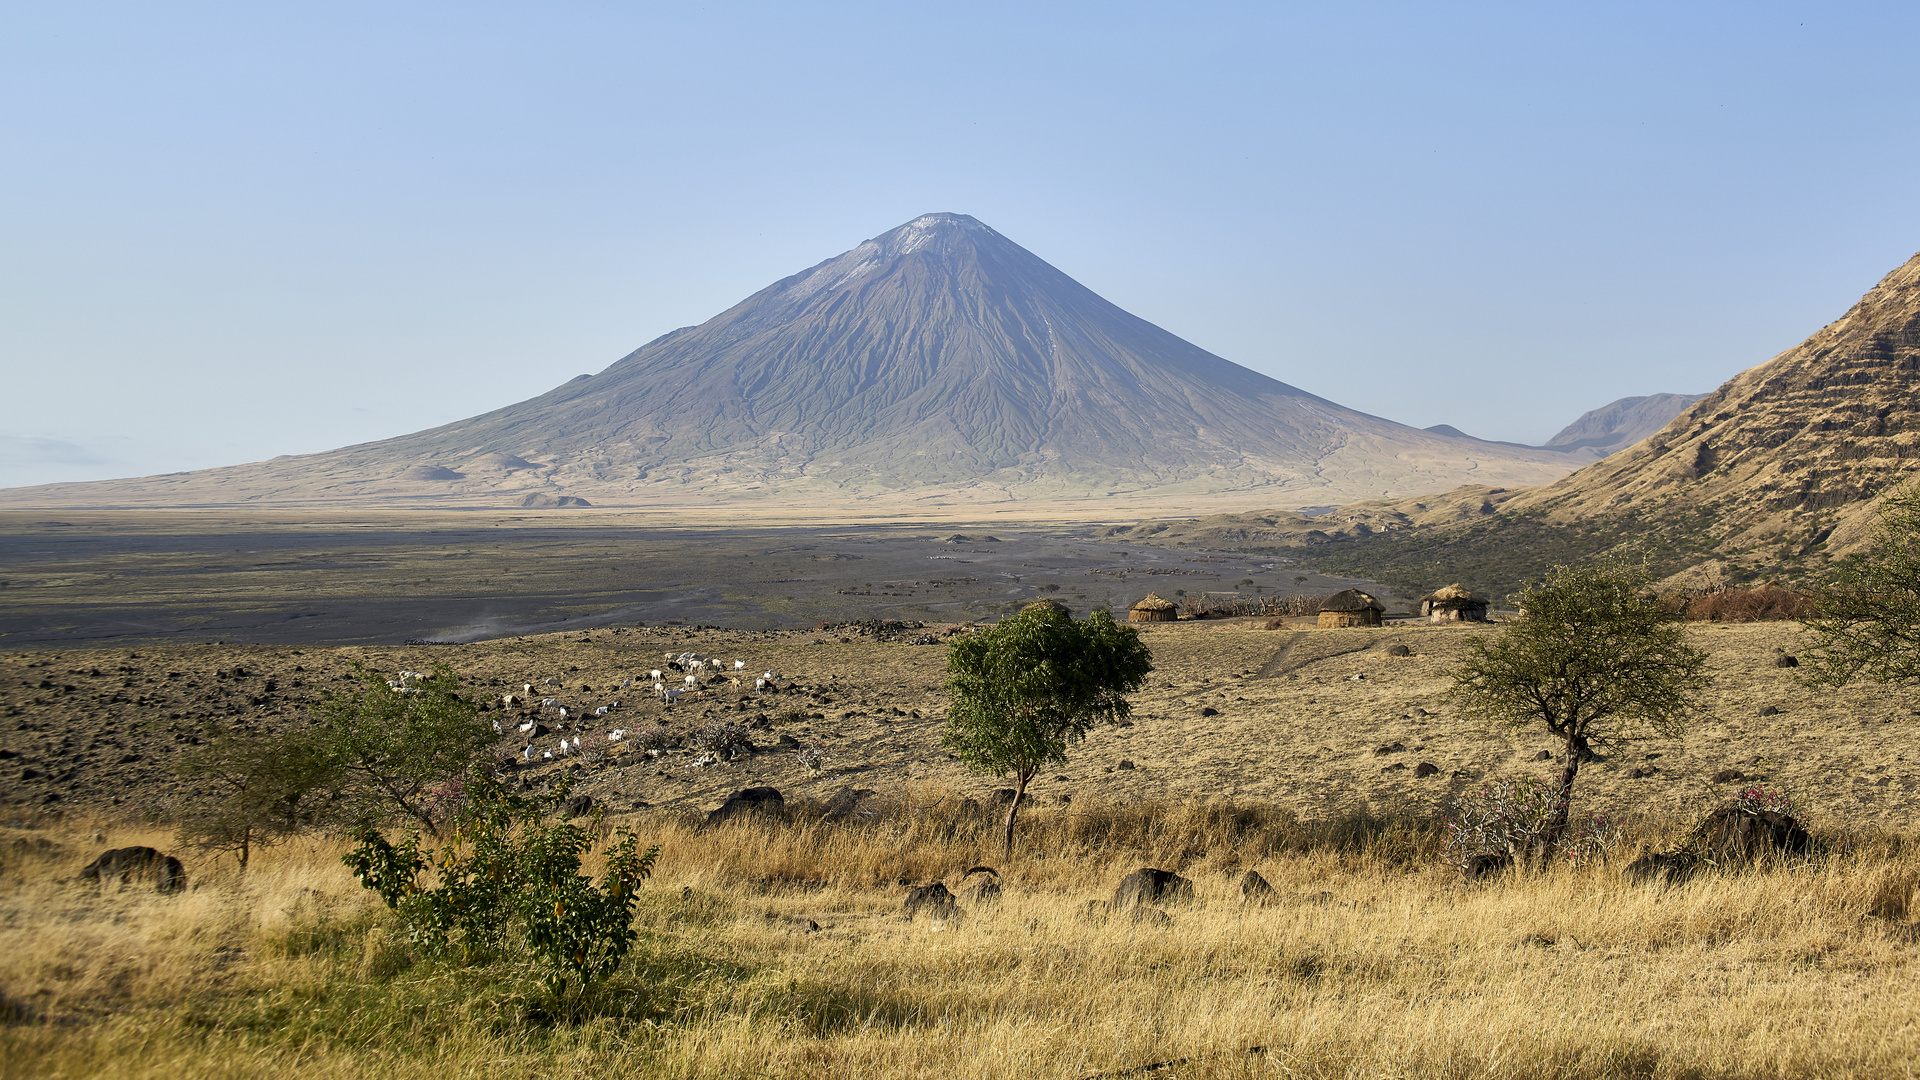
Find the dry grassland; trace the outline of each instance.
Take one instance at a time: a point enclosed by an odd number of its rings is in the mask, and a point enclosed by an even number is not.
[[[550,1000],[514,965],[460,970],[411,956],[384,912],[345,875],[335,842],[300,842],[263,855],[248,878],[210,870],[182,897],[67,885],[73,860],[25,853],[16,830],[0,897],[0,977],[12,1015],[0,1034],[7,1076],[253,1076],[298,1070],[302,1075],[1079,1077],[1186,1059],[1158,1076],[1911,1076],[1920,1051],[1914,986],[1920,853],[1884,837],[1812,863],[1703,878],[1675,890],[1623,885],[1616,858],[1482,886],[1466,886],[1421,857],[1432,836],[1403,822],[1307,828],[1273,812],[1183,805],[1094,814],[1040,813],[1029,833],[1029,857],[1008,869],[1006,899],[953,923],[904,922],[890,875],[957,878],[982,836],[935,814],[898,814],[863,827],[734,825],[703,833],[687,817],[652,817],[644,827],[664,848],[659,874],[643,896],[643,946],[615,978],[586,999]],[[1082,915],[1133,864],[1183,861],[1199,892],[1162,930]],[[1242,909],[1232,892],[1235,873],[1251,866],[1275,883],[1279,903]],[[117,831],[116,845],[164,837]],[[52,840],[87,847],[71,830]]]
[[[1596,863],[1469,887],[1434,862],[1433,810],[1478,778],[1551,768],[1528,759],[1549,743],[1534,734],[1473,729],[1444,704],[1445,673],[1470,631],[1424,627],[1316,633],[1254,630],[1243,620],[1146,628],[1157,666],[1129,728],[1099,730],[1037,792],[1003,901],[949,925],[901,919],[899,879],[948,882],[997,851],[992,822],[963,808],[999,782],[966,775],[937,748],[944,648],[796,634],[615,630],[423,649],[155,651],[13,655],[6,678],[113,663],[230,666],[323,684],[350,656],[395,669],[445,660],[480,690],[551,676],[600,688],[680,647],[742,657],[783,673],[791,689],[767,701],[717,692],[675,717],[646,699],[623,704],[618,723],[808,712],[754,733],[763,750],[730,765],[690,767],[690,755],[530,766],[519,777],[536,788],[566,769],[664,853],[642,900],[643,945],[614,979],[587,999],[548,999],[526,968],[461,969],[412,955],[383,908],[346,875],[337,839],[307,838],[259,855],[249,876],[184,851],[196,888],[176,898],[64,882],[105,846],[172,845],[165,827],[135,824],[79,777],[62,819],[18,802],[0,849],[0,1074],[11,1076],[467,1075],[856,1076],[1911,1076],[1920,1070],[1920,894],[1910,709],[1897,689],[1807,690],[1771,659],[1801,644],[1792,626],[1697,627],[1717,675],[1712,715],[1681,740],[1640,743],[1582,770],[1577,805],[1629,818],[1629,840]],[[1641,849],[1671,844],[1690,819],[1736,785],[1709,779],[1726,768],[1794,791],[1828,852],[1809,862],[1706,877],[1670,890],[1623,884],[1618,870]],[[1136,866],[1178,869],[1199,891],[1164,930],[1083,916]],[[697,825],[728,790],[760,783],[779,787],[798,810],[792,824]],[[109,737],[52,699],[31,709],[33,744]],[[848,786],[879,791],[878,818],[823,822],[817,806]],[[782,732],[828,744],[829,768],[815,778],[770,744]],[[1233,885],[1250,868],[1276,885],[1279,904],[1243,910]],[[1413,779],[1417,761],[1439,764],[1439,777]],[[115,776],[109,747],[96,752],[105,781]],[[164,819],[164,797],[140,807]]]

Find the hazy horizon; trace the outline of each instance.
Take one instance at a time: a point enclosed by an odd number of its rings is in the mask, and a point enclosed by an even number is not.
[[[1125,309],[1224,358],[1358,410],[1421,428],[1445,423],[1483,439],[1539,444],[1582,413],[1621,397],[1706,391],[1813,333],[1920,247],[1910,178],[1920,150],[1905,84],[1920,48],[1920,11],[1894,4],[1535,7],[1480,2],[1439,11],[1416,5],[1124,7],[977,7],[964,20],[852,3],[805,9],[743,4],[635,12],[612,6],[95,6],[0,13],[0,84],[9,96],[0,241],[0,348],[16,408],[0,429],[0,486],[143,475],[311,452],[413,432],[531,397],[927,211],[969,213]]]

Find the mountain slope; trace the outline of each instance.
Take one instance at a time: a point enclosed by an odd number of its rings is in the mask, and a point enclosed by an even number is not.
[[[1470,479],[1493,484],[1540,483],[1567,471],[1561,455],[1428,433],[1348,409],[1222,359],[1116,307],[970,216],[937,213],[919,218],[753,295],[702,325],[669,332],[593,376],[581,376],[539,397],[439,428],[331,452],[174,476],[8,492],[9,502],[503,504],[532,494],[569,495],[601,505],[655,506],[747,503],[831,506],[1072,502],[1097,515],[1100,505],[1153,499],[1173,508],[1263,501],[1317,503],[1445,489]]]
[[[1224,515],[1187,522],[1147,522],[1115,532],[1160,542],[1198,545],[1318,548],[1320,564],[1369,575],[1402,589],[1445,584],[1475,567],[1479,586],[1503,593],[1553,562],[1581,559],[1619,543],[1634,544],[1668,572],[1694,566],[1693,585],[1800,574],[1864,545],[1880,493],[1913,477],[1920,464],[1920,254],[1881,280],[1844,315],[1795,347],[1743,373],[1696,401],[1651,437],[1541,488],[1466,487],[1438,496],[1357,502],[1316,518],[1282,513]]]
[[[1604,457],[1631,445],[1665,427],[1678,413],[1704,396],[1664,393],[1646,396],[1623,398],[1584,414],[1545,443],[1546,448],[1565,451],[1588,450]]]

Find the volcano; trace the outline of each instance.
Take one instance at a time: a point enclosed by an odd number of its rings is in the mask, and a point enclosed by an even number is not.
[[[1037,503],[1070,517],[1237,506],[1340,502],[1443,490],[1464,483],[1522,485],[1550,482],[1572,467],[1563,454],[1424,431],[1358,412],[1225,360],[1115,306],[971,216],[930,213],[762,290],[706,322],[665,334],[596,374],[580,376],[538,397],[442,427],[329,452],[162,477],[15,490],[5,500],[16,504],[516,506],[535,495],[600,506],[670,507],[752,505],[903,511],[918,507]]]

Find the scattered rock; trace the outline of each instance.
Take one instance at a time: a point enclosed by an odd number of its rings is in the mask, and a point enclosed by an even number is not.
[[[1470,882],[1494,878],[1512,867],[1512,859],[1510,855],[1503,853],[1480,854],[1469,858],[1462,869],[1463,879]]]
[[[572,818],[586,816],[592,813],[596,804],[592,795],[580,794],[571,797],[566,801],[563,808],[565,817]]]
[[[1799,662],[1796,656],[1789,654],[1782,654],[1774,659],[1773,664],[1776,668],[1793,668],[1799,666]]]
[[[935,882],[928,885],[909,888],[903,908],[904,913],[909,920],[922,916],[932,919],[944,921],[956,919],[961,915],[956,899],[943,883]]]
[[[152,878],[159,893],[181,892],[186,886],[186,877],[181,860],[144,846],[113,849],[103,853],[81,870],[78,879],[95,881],[104,885],[110,882],[123,886],[130,879]]]
[[[996,805],[1005,806],[1013,803],[1018,793],[1014,788],[1000,788],[991,792],[989,798]]]
[[[1746,779],[1745,775],[1740,769],[1729,768],[1718,771],[1711,776],[1711,782],[1718,783],[1727,783],[1736,782]]]
[[[1768,705],[1758,709],[1758,715],[1762,717],[1769,717],[1779,715],[1781,710],[1773,705]]]
[[[1246,906],[1265,906],[1274,902],[1277,896],[1276,892],[1267,880],[1255,870],[1248,870],[1243,875],[1238,886],[1239,901]]]
[[[1134,770],[1137,766],[1130,760],[1126,759],[1122,759],[1116,767],[1122,770]]]
[[[1172,920],[1165,912],[1155,908],[1143,906],[1137,906],[1128,910],[1128,918],[1134,925],[1155,929],[1162,929],[1171,927]]]
[[[787,813],[783,796],[777,789],[762,786],[738,790],[731,794],[722,806],[709,813],[706,819],[706,824],[715,824],[732,819],[757,815],[784,818]]]
[[[1413,775],[1417,778],[1423,778],[1436,775],[1441,771],[1437,765],[1430,762],[1421,762],[1414,769]]]
[[[1631,883],[1640,884],[1658,883],[1679,885],[1693,875],[1699,864],[1698,858],[1689,852],[1676,851],[1663,853],[1650,853],[1632,861],[1622,870],[1622,877]]]
[[[1203,717],[1210,717],[1219,715],[1219,711],[1211,706],[1204,706],[1199,711],[1199,715]]]
[[[1697,833],[1696,849],[1719,862],[1757,858],[1769,854],[1804,855],[1811,845],[1810,836],[1799,822],[1787,814],[1769,810],[1751,812],[1735,805],[1714,810],[1702,823]]]
[[[1403,762],[1388,765],[1382,768],[1381,772],[1404,771],[1409,767]]]
[[[1641,779],[1654,777],[1656,773],[1654,768],[1647,766],[1638,766],[1631,769],[1628,774],[1628,779]]]
[[[997,904],[1001,898],[1002,888],[999,882],[991,877],[983,877],[962,886],[958,899],[963,900],[971,906],[978,908]]]
[[[1541,750],[1531,757],[1529,760],[1536,762],[1545,762],[1554,760],[1554,756],[1551,751]]]
[[[1395,742],[1390,744],[1379,746],[1372,752],[1377,756],[1382,756],[1393,753],[1402,752],[1406,749],[1403,743]]]
[[[878,793],[871,789],[847,787],[841,789],[829,798],[823,809],[823,819],[830,821],[840,821],[855,817],[870,819],[877,817],[879,812]]]
[[[1137,906],[1190,899],[1193,893],[1192,882],[1172,872],[1153,868],[1141,868],[1123,878],[1116,889],[1110,904],[1112,911],[1123,911]]]
[[[1397,643],[1386,648],[1386,655],[1394,657],[1407,657],[1412,655],[1411,649],[1405,644]]]

